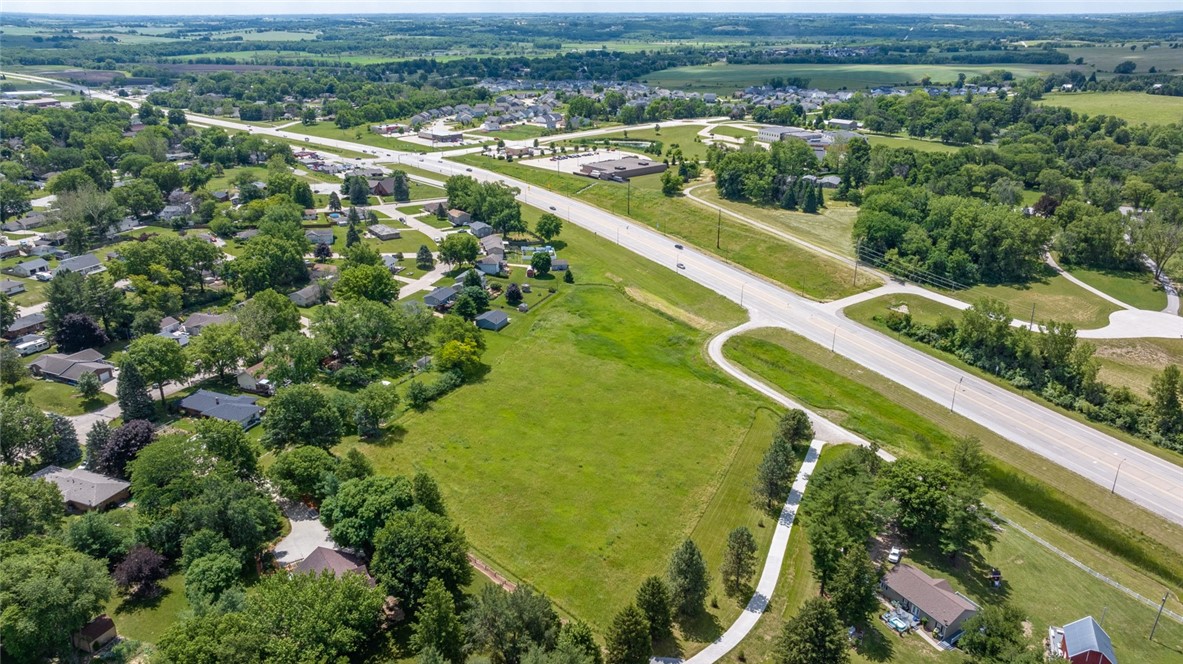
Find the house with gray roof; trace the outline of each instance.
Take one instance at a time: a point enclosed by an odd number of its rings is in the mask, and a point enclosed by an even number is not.
[[[332,229],[311,229],[305,232],[306,239],[315,245],[320,244],[333,245],[335,238]]]
[[[299,307],[310,307],[320,303],[323,296],[323,290],[320,285],[315,283],[289,294],[289,299]]]
[[[186,415],[219,419],[238,423],[245,429],[249,429],[260,421],[264,409],[256,404],[256,398],[242,395],[234,396],[200,389],[180,401],[179,408]]]
[[[490,235],[479,239],[480,244],[485,254],[501,257],[505,256],[504,242],[500,235]]]
[[[17,245],[0,245],[0,259],[4,259],[14,257],[20,255],[20,247]]]
[[[474,221],[469,224],[470,231],[476,238],[483,238],[491,235],[494,233],[494,229],[487,223],[479,221]]]
[[[474,321],[477,327],[483,329],[493,331],[499,331],[508,325],[510,321],[509,317],[504,311],[498,310],[489,310],[475,317]]]
[[[505,263],[500,256],[492,255],[488,255],[483,257],[476,262],[476,269],[487,275],[496,275],[501,274],[505,266]]]
[[[11,339],[38,332],[46,328],[46,316],[42,313],[35,313],[17,318],[13,322],[4,333],[4,338]]]
[[[86,349],[70,355],[57,353],[44,355],[30,363],[29,369],[35,376],[73,385],[86,373],[92,373],[104,384],[114,377],[115,366],[106,361],[101,352],[93,349]]]
[[[34,258],[34,259],[22,262],[8,269],[7,271],[17,276],[26,277],[31,277],[40,272],[50,272],[49,264],[44,258]]]
[[[399,239],[401,235],[399,230],[385,224],[373,224],[367,228],[367,231],[376,238],[383,241],[395,239]]]
[[[429,307],[436,308],[446,306],[452,302],[457,296],[458,292],[455,288],[449,287],[441,287],[434,290],[423,297],[424,304]]]
[[[32,477],[42,479],[57,486],[63,497],[67,511],[80,513],[108,507],[123,502],[130,497],[130,483],[79,468],[67,469],[51,465],[33,473]]]
[[[86,254],[62,260],[53,271],[54,276],[64,271],[77,272],[85,276],[96,273],[105,271],[105,268],[94,254]]]
[[[920,620],[927,619],[927,627],[935,632],[937,637],[947,641],[960,633],[963,622],[979,612],[978,605],[962,594],[953,590],[948,581],[931,577],[919,569],[906,564],[899,564],[885,574],[881,582],[882,595],[890,601],[899,602],[901,607]]]
[[[8,297],[25,291],[26,289],[23,282],[12,280],[0,280],[0,292]]]
[[[186,333],[192,336],[199,335],[204,327],[215,324],[224,324],[233,322],[234,318],[229,314],[215,314],[199,312],[190,315],[184,322],[183,326]]]

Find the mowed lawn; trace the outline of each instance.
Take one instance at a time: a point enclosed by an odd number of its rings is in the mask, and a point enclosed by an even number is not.
[[[651,127],[643,129],[637,129],[579,139],[594,142],[606,139],[617,140],[661,141],[664,156],[673,145],[678,145],[687,159],[701,160],[706,158],[706,144],[699,141],[698,132],[704,129],[705,125],[685,125],[669,126],[658,129]]]
[[[1161,311],[1167,306],[1166,293],[1156,283],[1151,272],[1147,270],[1138,271],[1116,270],[1097,270],[1079,267],[1063,266],[1071,275],[1091,286],[1119,300],[1137,308],[1153,311]]]
[[[1137,92],[1089,92],[1085,93],[1047,94],[1040,103],[1044,105],[1066,107],[1078,113],[1094,116],[1099,115],[1110,115],[1125,119],[1133,124],[1166,124],[1183,122],[1183,97],[1176,97],[1161,95],[1153,95]]]
[[[927,75],[935,83],[955,81],[961,72],[970,77],[1004,67],[1018,78],[1065,69],[1057,66],[987,65],[914,65],[838,64],[757,64],[753,65],[713,63],[706,65],[672,68],[648,74],[644,79],[648,84],[678,89],[687,89],[728,94],[748,86],[765,84],[772,77],[795,77],[806,78],[810,87],[825,89],[859,89],[884,85],[905,85],[917,83]]]
[[[826,208],[821,209],[817,215],[770,206],[760,206],[722,199],[712,184],[697,188],[692,192],[695,196],[738,213],[750,219],[768,224],[803,240],[843,255],[854,257],[854,248],[851,240],[854,222],[857,215],[857,208],[841,201],[829,201]]]
[[[675,545],[695,527],[720,482],[725,468],[750,428],[759,401],[741,391],[705,363],[700,350],[708,335],[636,303],[615,287],[587,285],[573,289],[549,303],[533,321],[513,323],[498,335],[512,340],[486,360],[492,366],[485,380],[454,392],[425,413],[407,414],[398,423],[406,431],[401,441],[383,447],[362,446],[382,474],[428,471],[438,479],[450,509],[479,555],[545,591],[565,610],[604,629],[615,612],[628,603],[643,577],[661,572]]]
[[[947,293],[956,298],[972,304],[985,297],[1001,300],[1009,306],[1013,318],[1030,321],[1033,312],[1035,322],[1054,321],[1071,323],[1080,329],[1090,329],[1103,327],[1108,324],[1110,314],[1118,310],[1118,306],[1097,296],[1058,274],[1044,277],[1025,284],[980,284],[965,290]]]
[[[910,148],[918,151],[931,152],[954,152],[958,150],[957,146],[949,145],[935,141],[903,136],[897,136],[878,134],[863,134],[871,146],[880,145],[893,148]]]

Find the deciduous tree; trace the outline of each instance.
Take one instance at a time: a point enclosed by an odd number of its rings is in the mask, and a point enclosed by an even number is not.
[[[411,646],[418,650],[433,648],[446,660],[455,664],[461,664],[465,658],[464,651],[465,641],[462,624],[456,612],[454,599],[439,579],[433,578],[428,581],[423,597],[416,611],[416,617],[411,638]]]
[[[340,417],[324,393],[310,385],[293,385],[279,390],[270,403],[267,411],[263,418],[264,434],[262,440],[265,445],[273,449],[302,444],[326,448],[332,447],[340,440],[342,425]]]
[[[844,626],[830,602],[821,597],[815,597],[806,601],[797,615],[786,624],[774,652],[773,661],[779,664],[844,664],[849,661],[849,651]]]
[[[372,553],[375,535],[393,513],[409,509],[415,502],[411,483],[405,477],[368,476],[343,482],[335,495],[327,497],[321,506],[321,520],[329,529],[334,541],[343,546]]]
[[[154,335],[148,335],[133,340],[126,349],[126,356],[131,360],[147,382],[155,385],[159,391],[162,408],[165,400],[164,387],[166,383],[184,381],[192,375],[192,366],[186,357],[180,345],[174,340]]]
[[[0,542],[7,542],[37,535],[51,535],[56,533],[60,527],[64,511],[63,498],[57,486],[45,480],[4,473],[0,477]]]
[[[249,357],[252,351],[242,332],[240,325],[236,323],[210,324],[202,328],[201,334],[191,339],[187,351],[192,362],[203,372],[216,374],[218,380],[223,381],[232,373],[236,373],[244,360]]]
[[[375,536],[371,570],[387,593],[403,599],[410,605],[415,605],[422,597],[429,579],[438,577],[455,597],[471,579],[471,569],[467,560],[467,542],[462,531],[445,518],[420,507],[414,507],[409,510],[394,512]]]

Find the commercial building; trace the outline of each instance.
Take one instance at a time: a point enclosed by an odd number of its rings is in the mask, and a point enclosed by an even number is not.
[[[597,179],[612,180],[626,180],[640,176],[664,172],[669,167],[661,162],[656,162],[644,157],[631,155],[622,158],[584,164],[579,167],[578,174]]]

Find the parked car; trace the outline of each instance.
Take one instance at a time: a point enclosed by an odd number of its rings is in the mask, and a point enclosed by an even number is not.
[[[901,559],[901,550],[897,547],[892,547],[887,557],[887,561],[892,564],[899,563]]]

